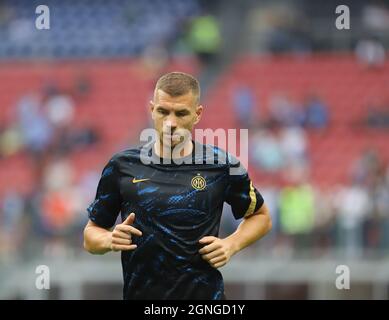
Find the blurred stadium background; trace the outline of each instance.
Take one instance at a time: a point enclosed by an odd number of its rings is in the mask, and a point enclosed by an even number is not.
[[[107,0],[46,0],[1,0],[0,5],[0,299],[121,299],[122,281],[119,253],[93,257],[82,250],[82,231],[87,219],[86,208],[93,199],[102,167],[112,154],[137,142],[141,130],[150,124],[146,108],[156,79],[164,72],[178,70],[193,73],[201,80],[205,110],[201,128],[250,128],[249,173],[270,207],[273,220],[273,231],[253,246],[238,254],[221,270],[225,278],[227,298],[235,299],[389,299],[389,63],[386,56],[389,45],[389,1],[293,1]],[[50,30],[35,29],[35,8],[42,3],[48,5],[50,10]],[[335,8],[340,4],[348,5],[351,13],[351,30],[337,30]],[[351,290],[337,290],[335,286],[337,265],[350,266]],[[50,269],[51,290],[37,290],[35,285],[37,265],[47,265]],[[221,231],[222,236],[231,232],[238,224],[226,205]]]

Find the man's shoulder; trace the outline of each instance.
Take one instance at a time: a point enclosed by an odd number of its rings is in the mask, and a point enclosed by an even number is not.
[[[210,163],[209,162],[217,164],[225,165],[229,166],[233,160],[234,157],[228,152],[220,147],[210,144],[202,144],[198,142],[195,142],[196,154],[196,156],[202,156],[205,161],[205,162]]]
[[[247,171],[245,167],[237,157],[231,153],[217,146],[209,144],[203,144],[203,149],[205,150],[203,160],[204,158],[204,162],[208,164],[211,163],[219,167],[221,166],[229,170],[229,175],[239,176],[246,175]]]
[[[132,147],[119,151],[113,154],[109,161],[111,163],[117,163],[115,164],[125,161],[131,161],[139,159],[140,152],[141,146],[132,146]]]

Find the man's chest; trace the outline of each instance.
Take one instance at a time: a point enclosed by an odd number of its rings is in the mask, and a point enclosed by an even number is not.
[[[192,209],[204,211],[223,204],[225,192],[228,184],[228,177],[224,169],[216,167],[199,166],[195,167],[189,166],[177,168],[167,168],[137,165],[133,165],[122,169],[119,183],[121,195],[124,202],[129,203],[140,209],[149,210],[165,211],[172,209]]]

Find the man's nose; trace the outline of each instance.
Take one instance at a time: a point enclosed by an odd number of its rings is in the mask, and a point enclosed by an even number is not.
[[[171,131],[174,131],[176,129],[177,125],[177,123],[175,117],[170,117],[170,118],[166,120],[165,125],[165,126],[168,130],[170,128]]]

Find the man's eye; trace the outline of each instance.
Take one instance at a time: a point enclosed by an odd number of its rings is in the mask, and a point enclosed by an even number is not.
[[[167,115],[169,113],[165,110],[158,110],[159,113],[163,115]]]
[[[187,113],[177,113],[178,118],[179,117],[183,117],[187,115]]]

